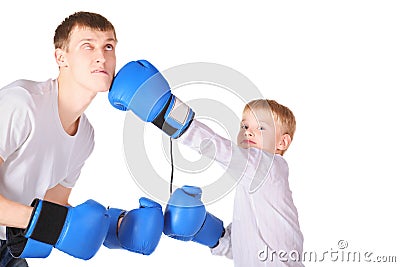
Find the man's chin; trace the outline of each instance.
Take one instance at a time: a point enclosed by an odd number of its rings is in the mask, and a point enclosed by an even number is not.
[[[109,90],[109,88],[104,89],[99,91],[100,93],[104,92],[108,92]]]

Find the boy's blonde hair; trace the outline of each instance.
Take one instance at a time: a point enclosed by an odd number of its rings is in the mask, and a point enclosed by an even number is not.
[[[292,111],[287,107],[279,103],[274,100],[264,99],[257,99],[251,101],[246,104],[244,108],[244,112],[250,110],[264,110],[267,112],[271,112],[273,116],[275,123],[278,123],[282,130],[284,134],[288,134],[293,141],[294,134],[296,130],[296,120],[294,115]]]

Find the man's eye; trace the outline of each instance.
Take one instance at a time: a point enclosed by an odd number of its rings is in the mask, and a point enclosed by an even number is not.
[[[83,49],[87,50],[91,50],[92,48],[93,47],[89,44],[84,44],[83,47]]]
[[[113,46],[109,44],[110,45],[106,45],[105,50],[110,51],[114,50],[114,47]]]

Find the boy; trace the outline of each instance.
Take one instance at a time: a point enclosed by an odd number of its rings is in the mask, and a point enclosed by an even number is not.
[[[201,202],[201,188],[185,186],[176,190],[172,195],[164,212],[164,234],[183,241],[191,240],[210,247],[214,255],[225,255],[234,260],[235,266],[302,266],[301,259],[303,244],[303,236],[299,226],[297,210],[293,202],[288,180],[288,165],[282,156],[291,144],[296,126],[295,116],[288,108],[272,100],[254,100],[245,105],[236,146],[232,141],[219,136],[208,127],[194,118],[194,112],[171,93],[168,83],[153,65],[146,60],[128,62],[117,74],[109,93],[110,104],[121,110],[132,110],[141,120],[151,122],[169,136],[218,162],[237,182],[233,219],[232,223],[224,229],[222,221],[205,211],[205,207]]]
[[[226,227],[223,235],[211,250],[213,255],[224,255],[234,260],[235,266],[302,266],[301,260],[288,257],[291,252],[301,256],[303,245],[303,237],[299,226],[297,210],[294,204],[288,181],[288,165],[282,156],[289,147],[292,141],[296,126],[295,117],[289,109],[273,100],[258,99],[249,102],[244,108],[236,146],[213,132],[210,128],[195,119],[186,132],[176,140],[200,152],[205,155],[213,156],[213,145],[216,149],[215,158],[238,182],[236,190],[232,223]],[[246,162],[246,168],[231,168],[239,165],[230,163],[239,161]],[[225,151],[230,151],[232,156],[226,155]],[[248,149],[245,154],[241,149]],[[204,146],[204,140],[209,142]],[[279,254],[282,250],[285,254]]]
[[[76,207],[67,207],[70,193],[78,178],[85,162],[93,150],[94,144],[94,131],[84,112],[97,93],[108,91],[114,77],[116,62],[115,49],[117,42],[114,26],[105,18],[99,14],[87,12],[76,12],[65,19],[57,28],[54,35],[55,57],[59,70],[58,78],[40,82],[18,80],[0,90],[0,238],[1,242],[0,267],[28,266],[22,256],[37,257],[48,257],[53,246],[77,258],[90,259],[105,240],[106,247],[124,249],[149,255],[157,244],[161,235],[162,227],[156,226],[147,233],[142,231],[142,235],[149,246],[140,251],[132,241],[133,237],[134,221],[132,217],[143,216],[147,227],[151,229],[152,221],[157,225],[162,225],[162,215],[161,206],[150,201],[141,200],[142,207],[155,209],[151,218],[138,212],[130,213],[116,209],[106,210],[101,204],[90,201]],[[72,230],[80,229],[78,233]],[[122,241],[122,236],[128,240]],[[125,229],[118,228],[119,224]]]

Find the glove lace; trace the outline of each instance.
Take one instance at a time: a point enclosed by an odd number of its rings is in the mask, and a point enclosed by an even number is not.
[[[171,168],[170,185],[170,195],[172,194],[173,182],[174,171],[173,156],[173,146],[172,139],[170,136],[170,154]]]

